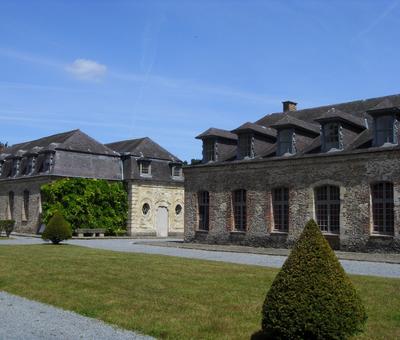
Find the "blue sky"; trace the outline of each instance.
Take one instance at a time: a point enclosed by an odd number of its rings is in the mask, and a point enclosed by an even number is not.
[[[300,108],[399,93],[400,46],[398,42],[399,32],[400,1],[351,1],[147,1],[56,1],[33,1],[1,0],[0,5],[0,140],[11,144],[55,133],[78,128],[102,142],[149,136],[182,159],[200,158],[201,144],[193,138],[210,126],[233,129],[247,121],[254,121],[266,114],[281,111],[281,100],[296,100]]]

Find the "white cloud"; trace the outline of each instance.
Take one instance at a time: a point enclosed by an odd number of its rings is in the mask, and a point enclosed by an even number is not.
[[[71,64],[66,66],[66,70],[72,74],[76,77],[80,79],[91,80],[98,80],[106,74],[107,70],[106,66],[95,61],[86,59],[77,59]]]

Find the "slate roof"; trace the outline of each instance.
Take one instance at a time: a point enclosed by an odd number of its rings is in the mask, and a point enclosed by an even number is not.
[[[237,134],[238,134],[242,132],[253,131],[259,134],[264,135],[270,137],[276,138],[277,134],[276,130],[264,126],[249,122],[246,122],[246,123],[235,129],[230,132]]]
[[[117,155],[114,151],[92,138],[78,129],[45,137],[35,140],[16,144],[6,148],[2,153],[14,155],[24,155],[58,149],[61,150],[65,150],[89,153],[104,155]]]
[[[325,113],[319,117],[314,120],[318,122],[323,122],[335,120],[340,120],[362,130],[366,128],[366,124],[365,119],[344,112],[334,108],[331,108]]]
[[[209,137],[219,137],[228,139],[232,140],[236,140],[238,139],[237,135],[227,130],[220,129],[214,128],[209,128],[209,129],[197,136],[196,139],[201,139]]]
[[[287,127],[296,127],[302,130],[304,130],[308,132],[316,134],[320,134],[320,128],[318,125],[304,121],[301,120],[289,115],[284,115],[279,121],[271,125],[271,127],[278,129],[284,128]]]
[[[354,151],[361,148],[365,150],[372,148],[371,151],[375,150],[372,144],[373,140],[373,116],[385,112],[393,112],[400,116],[400,94],[386,96],[335,104],[321,106],[294,111],[278,112],[266,115],[253,123],[247,122],[231,132],[238,133],[245,131],[262,131],[263,127],[271,131],[290,126],[307,131],[314,137],[297,156],[301,156],[306,154],[321,153],[320,123],[337,119],[350,125],[357,128],[359,132],[356,137],[345,145],[343,152]],[[208,136],[225,136],[229,131],[211,128],[195,138],[201,139]],[[276,144],[272,146],[266,146],[264,150],[259,151],[256,159],[275,156]]]
[[[168,160],[174,162],[182,162],[179,158],[172,154],[148,137],[144,137],[144,138],[125,140],[106,144],[106,146],[115,151],[122,154],[124,153],[139,157],[154,159]]]

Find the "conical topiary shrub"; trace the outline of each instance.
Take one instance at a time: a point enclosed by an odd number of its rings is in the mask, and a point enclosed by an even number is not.
[[[56,211],[49,221],[41,237],[45,240],[50,240],[54,244],[58,244],[62,241],[68,239],[72,237],[72,229],[70,224],[65,220],[63,216],[60,212]]]
[[[352,283],[344,271],[336,256],[325,239],[315,221],[311,219],[305,227],[303,232],[274,281],[265,299],[262,312],[262,334],[260,338],[271,339],[346,339],[352,335],[361,331],[367,319],[364,307]]]

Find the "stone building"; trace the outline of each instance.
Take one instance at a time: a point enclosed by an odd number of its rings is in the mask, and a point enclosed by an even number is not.
[[[41,186],[57,179],[68,177],[94,178],[112,181],[124,181],[128,189],[129,207],[128,235],[140,234],[164,236],[183,232],[183,187],[182,162],[149,138],[138,139],[104,145],[78,130],[74,130],[11,146],[0,151],[0,219],[15,219],[17,232],[37,233],[40,225],[41,205]]]
[[[203,163],[185,168],[185,240],[212,243],[235,243],[258,246],[290,247],[299,236],[306,222],[312,218],[316,220],[325,236],[334,248],[346,250],[369,251],[400,251],[400,155],[398,123],[400,115],[400,95],[391,96],[298,110],[295,102],[283,102],[283,112],[270,114],[253,123],[249,121],[232,131],[211,128],[197,137],[203,141]]]

